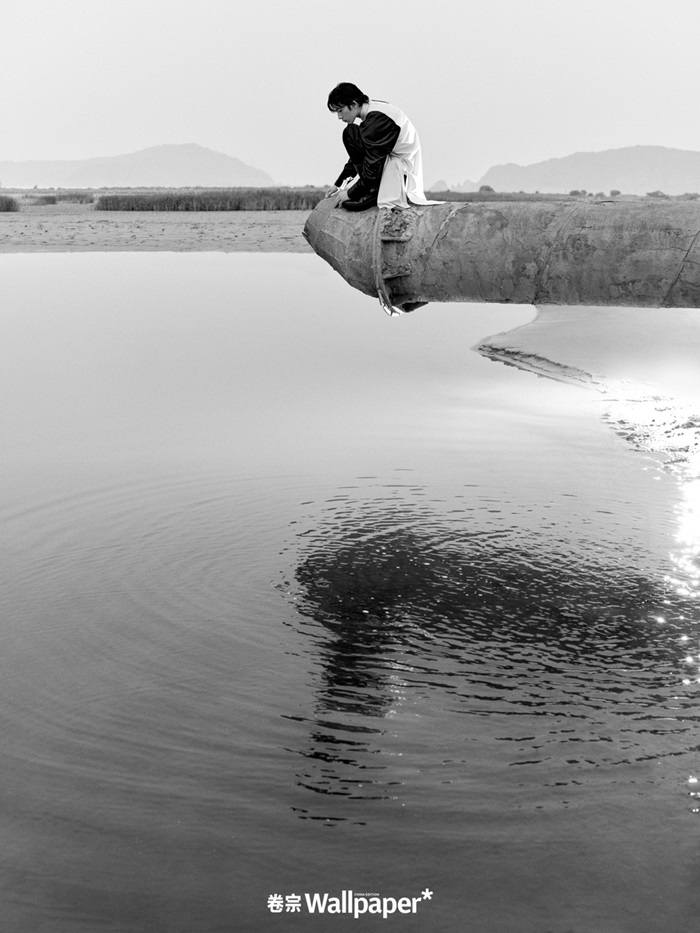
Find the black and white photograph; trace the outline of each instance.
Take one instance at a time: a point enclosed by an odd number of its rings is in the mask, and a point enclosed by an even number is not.
[[[319,0],[4,0],[0,12],[0,894],[2,933],[374,933],[675,933],[693,929],[700,914],[700,122],[698,118],[700,7],[690,0],[472,0],[323,2]]]

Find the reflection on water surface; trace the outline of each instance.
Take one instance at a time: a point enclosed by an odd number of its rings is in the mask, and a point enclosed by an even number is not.
[[[496,742],[506,743],[491,767],[517,768],[531,786],[540,786],[539,808],[558,799],[543,789],[601,782],[595,771],[605,771],[604,781],[615,781],[615,768],[681,754],[691,732],[687,721],[694,698],[676,696],[692,604],[676,595],[661,576],[649,576],[604,542],[581,541],[565,498],[547,525],[529,532],[515,524],[508,503],[467,488],[440,508],[419,502],[428,490],[405,483],[378,489],[355,487],[327,502],[319,524],[298,532],[299,559],[290,591],[299,614],[297,624],[319,662],[314,715],[309,721],[308,744],[298,752],[306,762],[297,774],[300,785],[324,795],[400,799],[409,750],[385,752],[393,718],[408,713],[444,717],[439,728],[447,731],[460,749],[468,742],[481,760],[444,759],[446,781],[464,783],[481,771]],[[308,803],[301,815],[325,814],[337,819],[338,806]],[[415,749],[409,760],[418,774],[427,765]]]

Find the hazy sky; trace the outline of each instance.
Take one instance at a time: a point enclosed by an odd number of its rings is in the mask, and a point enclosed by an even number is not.
[[[341,125],[324,107],[329,89],[340,80],[353,81],[372,96],[388,100],[405,110],[419,129],[423,144],[426,181],[477,179],[494,163],[525,163],[577,151],[652,143],[700,151],[700,121],[698,117],[700,6],[696,0],[361,0],[341,4],[326,0],[2,0],[0,7],[1,160],[78,158],[122,153],[161,143],[195,142],[226,153],[267,171],[280,184],[322,183],[331,180],[342,166]]]

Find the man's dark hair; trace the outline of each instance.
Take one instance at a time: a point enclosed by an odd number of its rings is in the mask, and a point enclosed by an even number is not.
[[[359,104],[369,103],[369,97],[354,84],[346,82],[341,82],[329,93],[327,104],[329,110],[336,111],[355,102]]]

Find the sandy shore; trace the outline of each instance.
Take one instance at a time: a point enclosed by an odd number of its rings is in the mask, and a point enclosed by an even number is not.
[[[242,251],[307,252],[311,249],[301,235],[308,211],[196,212],[124,212],[94,211],[91,205],[56,205],[27,208],[15,213],[0,213],[0,253],[88,251]]]
[[[700,380],[697,363],[700,353],[700,309],[661,309],[617,307],[568,307],[548,306],[539,309],[533,322],[486,339],[476,348],[487,357],[543,376],[589,387],[599,392],[606,420],[626,441],[695,477],[700,477]]]
[[[666,393],[700,398],[700,380],[697,363],[700,356],[700,309],[690,309],[610,307],[544,306],[539,308],[532,322],[507,332],[489,337],[477,348],[484,354],[545,376],[599,387],[608,385],[611,381],[653,385]]]

